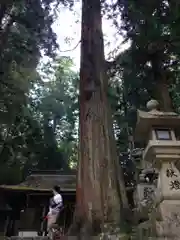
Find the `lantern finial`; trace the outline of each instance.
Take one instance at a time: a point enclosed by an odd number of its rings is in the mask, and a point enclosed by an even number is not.
[[[150,111],[154,111],[153,110],[157,111],[159,106],[159,104],[157,100],[151,99],[153,100],[148,101],[146,107],[147,105],[147,109]]]

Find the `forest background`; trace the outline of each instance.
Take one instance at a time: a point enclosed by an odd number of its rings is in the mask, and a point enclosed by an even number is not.
[[[78,160],[79,81],[81,14],[81,3],[70,0],[39,0],[35,2],[18,0],[0,4],[0,51],[1,61],[0,72],[1,76],[0,89],[0,184],[16,184],[22,181],[32,169],[51,170],[56,169],[66,171],[76,169]],[[127,187],[134,187],[136,166],[132,156],[132,152],[144,146],[134,146],[132,135],[136,119],[136,112],[138,108],[145,109],[146,103],[150,98],[156,98],[160,103],[161,108],[166,111],[172,110],[179,111],[180,94],[179,83],[180,69],[179,71],[180,36],[179,23],[180,19],[179,12],[179,4],[174,1],[149,1],[132,0],[127,2],[121,0],[117,1],[102,1],[103,23],[108,81],[108,98],[112,108],[113,124],[119,161],[122,167],[124,180]]]

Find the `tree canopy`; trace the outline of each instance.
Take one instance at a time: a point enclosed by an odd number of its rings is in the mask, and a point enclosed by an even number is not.
[[[77,108],[76,102],[77,96],[76,92],[78,75],[71,70],[73,64],[71,60],[65,57],[53,60],[55,62],[50,67],[45,63],[40,71],[37,67],[42,55],[50,56],[51,60],[55,58],[58,45],[56,39],[56,34],[52,29],[52,25],[56,18],[57,14],[57,9],[60,3],[70,8],[73,3],[72,1],[9,1],[9,3],[0,3],[0,54],[1,58],[0,75],[0,113],[1,117],[0,132],[0,153],[1,157],[0,164],[2,173],[0,183],[13,183],[21,181],[23,177],[30,169],[38,167],[43,168],[68,168],[68,154],[64,152],[64,142],[67,141],[66,148],[68,148],[68,144],[74,144],[75,140],[71,136],[71,129],[74,129],[73,111]],[[60,131],[62,136],[56,136],[56,129],[60,125],[66,129],[66,133],[61,129]],[[43,71],[46,75],[46,80],[43,79]],[[61,99],[57,99],[59,93]],[[70,83],[65,86],[66,81]],[[50,161],[53,157],[54,161]]]
[[[58,6],[62,5],[73,10],[74,0],[48,0],[26,1],[19,0],[0,3],[0,138],[0,183],[10,184],[20,182],[28,173],[32,169],[62,169],[67,171],[73,167],[77,167],[79,148],[79,131],[78,127],[79,119],[79,72],[73,71],[73,63],[71,57],[58,56],[58,46],[56,34],[53,30],[52,25],[60,13]],[[112,21],[117,31],[117,37],[124,37],[124,43],[129,41],[130,45],[128,49],[119,53],[112,61],[106,61],[105,65],[107,72],[107,86],[108,102],[112,107],[113,127],[116,142],[117,154],[122,167],[126,187],[133,187],[135,183],[135,174],[136,168],[132,153],[134,148],[139,148],[144,146],[134,145],[133,138],[133,133],[136,121],[136,112],[138,108],[145,109],[148,100],[155,97],[160,103],[161,109],[165,111],[175,111],[180,112],[179,106],[180,102],[180,47],[180,31],[179,27],[180,21],[179,5],[178,1],[158,0],[147,1],[137,0],[116,0],[111,3],[104,0],[101,3],[102,12]],[[86,89],[87,99],[91,98],[93,90]],[[49,56],[49,60],[45,63],[43,55]],[[92,61],[97,60],[93,57]]]

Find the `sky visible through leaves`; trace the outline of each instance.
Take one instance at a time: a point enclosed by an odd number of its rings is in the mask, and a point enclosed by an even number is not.
[[[79,71],[80,59],[80,52],[81,18],[81,3],[76,3],[72,11],[69,10],[63,7],[61,7],[59,12],[57,21],[55,22],[53,26],[54,30],[56,33],[58,38],[58,42],[60,46],[60,50],[59,54],[62,56],[70,56],[73,60],[75,65],[75,69]],[[106,58],[109,58],[111,52],[111,57],[115,57],[112,53],[120,44],[123,40],[123,38],[117,37],[116,39],[116,30],[114,26],[112,24],[112,20],[107,20],[104,16],[103,19],[103,27],[105,46],[105,52]],[[119,51],[122,51],[128,48],[129,44],[126,44],[122,45]],[[118,53],[117,51],[116,54]]]

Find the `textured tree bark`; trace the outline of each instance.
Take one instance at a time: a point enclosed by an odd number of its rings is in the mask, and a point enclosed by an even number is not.
[[[169,92],[168,85],[168,84],[164,83],[166,82],[161,80],[159,81],[158,82],[156,86],[156,98],[159,102],[160,106],[160,109],[167,112],[173,111],[173,106],[171,97]]]
[[[154,80],[155,80],[157,84],[155,85],[154,92],[154,97],[158,100],[160,105],[160,109],[167,112],[169,111],[173,111],[173,106],[171,97],[169,91],[168,86],[169,82],[167,80],[167,75],[165,70],[163,69],[162,62],[161,58],[157,55],[157,56],[155,55],[151,62],[152,64],[152,68],[154,75]]]
[[[118,163],[112,124],[112,117],[107,97],[107,77],[105,73],[104,47],[102,29],[100,0],[82,0],[82,24],[81,47],[80,89],[80,149],[78,175],[77,181],[76,206],[74,220],[77,228],[76,230],[80,230],[87,239],[87,235],[95,235],[102,231],[105,224],[115,226],[120,223],[120,212],[121,206],[120,195],[118,191],[119,186],[118,181],[118,174],[117,169]],[[122,181],[120,191],[124,190],[123,194],[125,194],[125,189]],[[71,234],[75,234],[75,229],[72,228]]]

